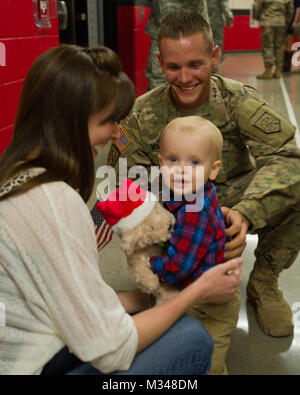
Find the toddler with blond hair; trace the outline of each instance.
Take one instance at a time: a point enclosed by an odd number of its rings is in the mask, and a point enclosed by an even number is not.
[[[189,116],[174,119],[166,126],[161,135],[159,161],[164,182],[169,193],[169,200],[164,201],[164,206],[175,215],[176,222],[174,230],[163,255],[156,257],[151,257],[150,262],[151,269],[157,274],[162,282],[174,285],[180,289],[184,288],[200,276],[203,272],[220,263],[224,260],[225,232],[225,226],[215,187],[213,183],[221,167],[221,162],[223,143],[222,135],[217,127],[209,121],[199,116]],[[232,300],[222,303],[199,303],[190,310],[190,314],[199,318],[213,338],[215,344],[211,370],[211,374],[223,374],[227,372],[225,361],[230,342],[230,337],[237,324],[240,301],[240,294],[238,290]]]

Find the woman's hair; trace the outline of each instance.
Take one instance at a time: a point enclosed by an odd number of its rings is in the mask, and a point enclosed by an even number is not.
[[[27,190],[40,183],[62,180],[78,191],[85,201],[90,197],[94,183],[94,161],[88,133],[88,121],[91,116],[105,109],[111,108],[110,113],[103,123],[107,121],[119,121],[127,116],[131,110],[135,99],[135,91],[132,83],[126,75],[121,70],[121,64],[117,54],[108,48],[102,46],[86,49],[72,45],[61,45],[47,51],[38,58],[32,66],[24,82],[14,129],[12,142],[0,158],[0,186],[19,172],[35,166],[44,167],[46,172],[14,189],[2,198]]]
[[[159,47],[162,39],[167,38],[177,40],[181,37],[185,37],[193,35],[198,33],[202,33],[205,40],[207,44],[208,53],[212,54],[214,45],[212,32],[209,23],[199,14],[195,12],[180,9],[179,11],[169,14],[162,21],[158,30],[158,34],[157,38]]]

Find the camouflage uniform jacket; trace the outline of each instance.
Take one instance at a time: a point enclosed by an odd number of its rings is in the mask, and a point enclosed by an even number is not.
[[[294,4],[293,0],[255,0],[253,6],[252,10],[252,14],[253,18],[260,21],[260,26],[287,26],[293,16]]]
[[[222,21],[222,26],[226,20],[227,26],[231,26],[233,18],[233,15],[231,9],[230,9],[228,0],[209,0],[207,4],[208,12],[211,24],[217,23],[221,21]]]
[[[197,11],[202,16],[209,22],[206,0],[152,0],[151,10],[149,18],[147,24],[145,28],[145,32],[153,38],[156,39],[157,37],[157,31],[159,27],[162,20],[169,14],[177,11],[182,8],[189,11]]]
[[[218,75],[212,75],[210,93],[208,101],[198,110],[188,111],[177,108],[172,101],[168,83],[161,86],[141,96],[137,99],[132,112],[122,123],[122,128],[125,134],[125,143],[121,148],[113,143],[108,158],[108,165],[113,166],[118,174],[119,170],[118,161],[120,157],[126,157],[128,169],[135,165],[141,165],[145,167],[150,175],[150,166],[158,166],[159,141],[161,133],[168,122],[178,116],[199,115],[213,122],[221,131],[224,141],[222,163],[222,167],[216,180],[216,185],[230,185],[230,180],[243,175],[257,167],[256,175],[244,192],[241,201],[233,207],[246,216],[252,223],[256,229],[265,227],[273,205],[282,205],[286,207],[299,202],[300,178],[300,152],[295,143],[295,127],[265,102],[255,89],[240,82],[224,78]]]

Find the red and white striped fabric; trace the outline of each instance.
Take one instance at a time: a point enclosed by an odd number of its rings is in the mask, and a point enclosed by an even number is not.
[[[96,207],[96,203],[91,211],[91,215],[93,219],[95,228],[95,232],[97,241],[97,246],[98,252],[101,250],[112,240],[113,232],[110,225],[106,222],[104,218]]]

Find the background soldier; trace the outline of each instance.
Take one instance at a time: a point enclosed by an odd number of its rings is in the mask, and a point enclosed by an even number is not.
[[[229,6],[229,0],[209,0],[207,3],[208,13],[212,31],[213,33],[214,44],[219,46],[222,51],[223,45],[224,37],[224,22],[227,28],[232,26],[233,16],[232,12]],[[220,56],[223,56],[221,51]]]
[[[279,0],[275,1],[269,0],[254,0],[252,12],[253,18],[259,21],[262,28],[261,37],[262,54],[263,56],[265,71],[261,74],[257,75],[257,79],[265,79],[280,78],[283,66],[284,48],[286,29],[293,15],[294,5],[292,0]],[[275,63],[276,68],[272,75],[272,68]]]

